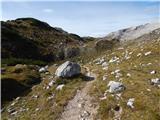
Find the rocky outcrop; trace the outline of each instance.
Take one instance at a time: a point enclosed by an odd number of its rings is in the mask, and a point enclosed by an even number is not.
[[[75,76],[76,75],[80,74],[81,70],[81,68],[79,64],[73,62],[67,61],[66,62],[59,66],[56,71],[55,74],[56,76],[61,77],[66,77],[66,78]]]

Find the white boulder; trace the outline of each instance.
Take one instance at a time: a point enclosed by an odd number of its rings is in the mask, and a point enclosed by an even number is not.
[[[56,71],[55,74],[56,76],[61,77],[72,77],[72,76],[80,74],[81,70],[81,68],[79,64],[73,62],[67,61],[66,62],[59,66]]]

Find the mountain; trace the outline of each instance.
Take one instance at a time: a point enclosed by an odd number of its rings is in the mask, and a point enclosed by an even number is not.
[[[39,20],[32,18],[18,18],[20,19],[13,20],[9,20],[5,22],[3,21],[1,22],[2,34],[2,58],[15,58],[32,59],[48,61],[54,61],[58,59],[62,59],[75,56],[79,54],[79,50],[78,46],[83,45],[83,38],[75,34],[69,33],[60,28],[54,27],[52,27],[48,24]]]
[[[148,23],[146,24],[134,27],[130,27],[125,29],[123,29],[113,32],[109,33],[108,35],[101,39],[111,40],[113,40],[124,41],[133,40],[145,34],[148,34],[157,29],[160,28],[160,23]]]

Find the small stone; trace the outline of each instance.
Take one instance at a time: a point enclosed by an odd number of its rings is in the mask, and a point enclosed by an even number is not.
[[[15,115],[19,112],[18,111],[14,111],[16,112],[11,113],[11,115]]]
[[[146,51],[145,56],[152,54],[151,53],[151,51],[147,52]]]
[[[64,84],[60,85],[58,85],[56,89],[57,90],[62,90],[64,86]]]
[[[154,70],[149,73],[151,74],[156,74],[156,71]]]
[[[138,52],[137,57],[142,56],[142,53],[139,53]]]
[[[127,73],[127,77],[131,77],[131,74],[129,73]]]
[[[35,111],[39,111],[40,109],[41,108],[36,108]]]
[[[110,94],[111,93],[116,93],[121,92],[125,90],[125,86],[120,82],[110,81],[108,84]]]
[[[107,80],[107,76],[105,74],[102,79],[104,80],[102,81]]]
[[[151,84],[156,85],[160,85],[160,78],[153,78],[155,79],[151,79]]]
[[[43,67],[39,69],[39,72],[42,73],[47,72],[47,69],[44,67]]]
[[[48,85],[51,87],[52,87],[55,82],[53,79],[52,81],[50,81]]]
[[[128,106],[133,109],[135,107],[133,106],[135,99],[134,98],[130,98],[127,103],[127,107]]]

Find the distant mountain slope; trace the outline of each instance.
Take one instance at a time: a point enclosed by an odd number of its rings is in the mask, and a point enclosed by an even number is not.
[[[19,58],[40,59],[50,61],[51,61],[59,59],[63,59],[66,57],[70,57],[74,56],[78,54],[78,47],[83,44],[83,40],[80,36],[73,34],[68,33],[60,28],[52,27],[46,23],[33,18],[20,18],[18,19],[5,22],[1,21],[2,31],[2,58],[6,58],[13,57]]]
[[[113,32],[109,34],[105,37],[102,39],[110,40],[117,39],[115,40],[124,41],[133,40],[145,34],[148,34],[154,30],[160,28],[160,23],[148,23],[146,24],[134,27],[132,27],[116,31],[117,32]]]

